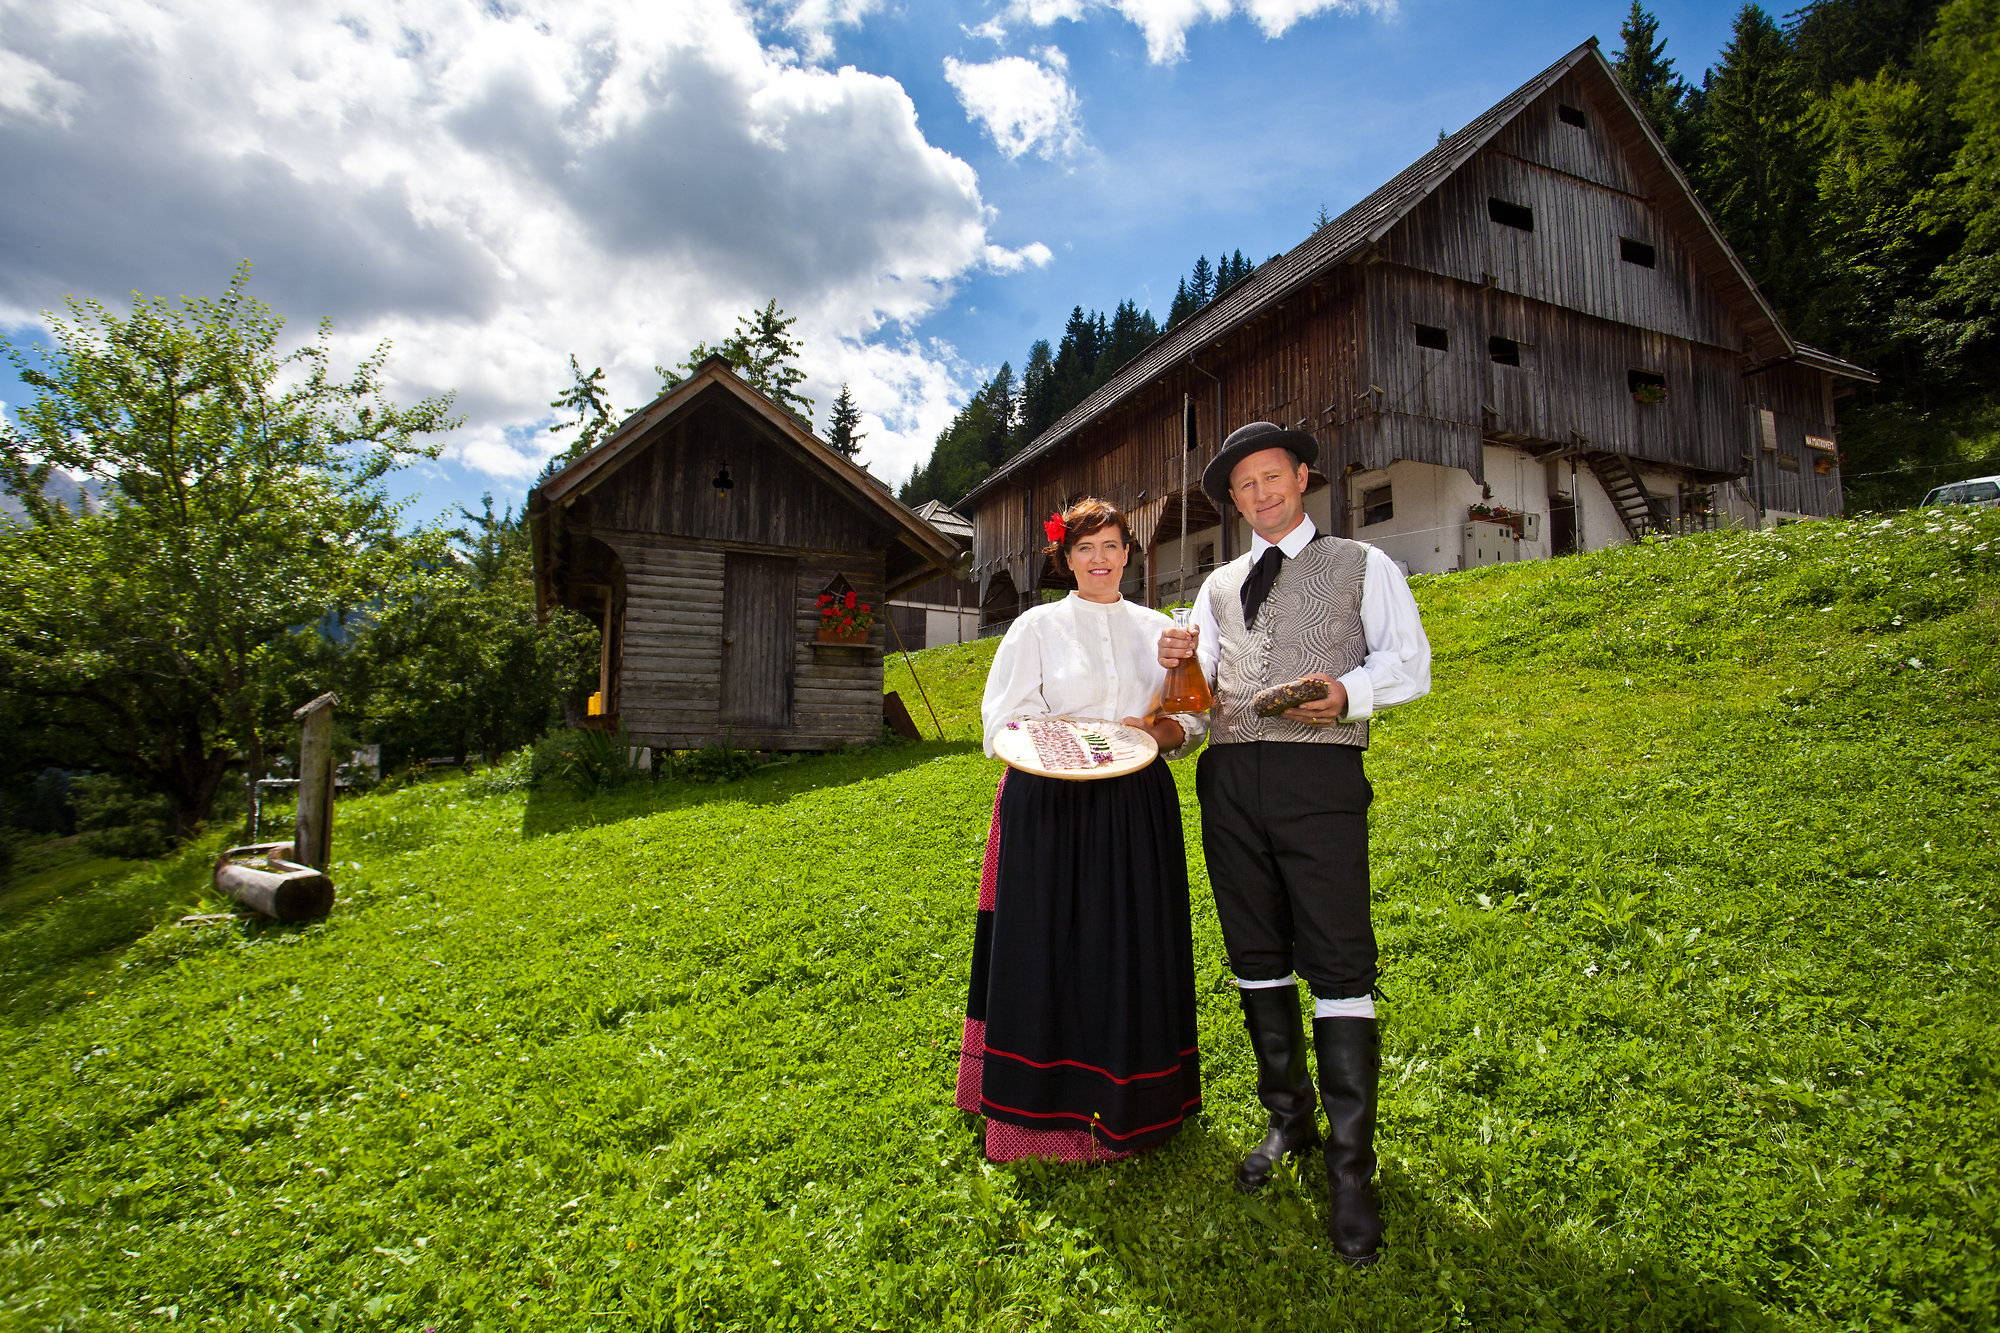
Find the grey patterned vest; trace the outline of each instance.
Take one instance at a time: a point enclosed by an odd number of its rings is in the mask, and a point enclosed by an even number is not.
[[[1285,559],[1274,587],[1258,613],[1254,628],[1244,624],[1240,592],[1252,566],[1248,553],[1219,568],[1208,581],[1210,605],[1219,629],[1215,705],[1211,714],[1212,744],[1260,741],[1310,742],[1367,747],[1367,722],[1315,725],[1259,716],[1250,707],[1250,700],[1259,690],[1313,673],[1337,678],[1362,665],[1368,653],[1360,611],[1368,550],[1363,544],[1322,534],[1307,544],[1297,557]]]

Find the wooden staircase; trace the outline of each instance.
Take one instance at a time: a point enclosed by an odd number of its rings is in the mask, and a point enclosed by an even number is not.
[[[1617,509],[1628,532],[1635,541],[1648,536],[1668,537],[1674,534],[1671,516],[1661,499],[1650,494],[1624,455],[1602,451],[1586,454],[1586,461]]]

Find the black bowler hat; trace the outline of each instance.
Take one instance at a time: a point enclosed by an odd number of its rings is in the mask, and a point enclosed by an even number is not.
[[[1311,465],[1317,460],[1319,445],[1312,436],[1300,431],[1284,428],[1270,422],[1259,421],[1242,425],[1226,438],[1219,453],[1204,469],[1200,486],[1226,519],[1234,512],[1229,497],[1229,479],[1234,466],[1245,457],[1269,448],[1289,449],[1303,464]]]

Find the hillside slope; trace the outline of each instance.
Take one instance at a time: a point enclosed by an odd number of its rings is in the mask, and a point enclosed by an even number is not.
[[[1387,1066],[1381,1141],[1389,1257],[1367,1275],[1339,1269],[1318,1238],[1318,1166],[1245,1199],[1226,1182],[1255,1122],[1250,1068],[1198,857],[1193,868],[1206,1108],[1167,1150],[1109,1170],[988,1167],[950,1100],[976,866],[998,770],[970,743],[989,642],[921,654],[918,669],[952,739],[800,761],[718,788],[652,785],[578,802],[462,778],[342,805],[336,915],[311,929],[164,926],[84,962],[54,938],[87,911],[74,896],[0,920],[0,1063],[0,1324],[106,1330],[163,1320],[236,1328],[1799,1328],[1982,1326],[2000,1321],[2000,1109],[1990,1017],[1999,1003],[2000,513],[1933,512],[1698,539],[1418,581],[1437,656],[1435,695],[1383,718],[1371,756]],[[170,921],[199,875],[169,865],[124,880],[107,899]],[[1195,844],[1191,764],[1176,768]],[[889,681],[929,725],[902,665]]]

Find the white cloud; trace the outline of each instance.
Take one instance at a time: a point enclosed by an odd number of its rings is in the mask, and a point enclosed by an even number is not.
[[[1052,261],[1053,255],[1047,246],[1039,242],[1034,242],[1018,250],[1008,250],[996,245],[987,246],[986,267],[991,271],[1004,274],[1016,272],[1026,267],[1043,267]]]
[[[772,0],[762,7],[768,12],[775,12],[781,26],[801,40],[804,58],[818,63],[829,60],[834,53],[833,29],[858,26],[869,14],[883,8],[883,0]]]
[[[78,87],[35,62],[4,48],[0,48],[0,113],[28,119],[42,119],[60,126],[68,123],[70,112],[82,94]]]
[[[760,44],[748,9],[624,0],[472,6],[456,1],[101,0],[89,7],[0,0],[0,52],[23,77],[0,99],[0,159],[10,164],[0,212],[0,325],[25,326],[69,292],[121,304],[132,289],[163,295],[217,293],[241,257],[257,263],[251,291],[286,314],[301,337],[320,314],[336,319],[336,350],[351,358],[389,337],[392,391],[403,399],[453,389],[468,423],[450,442],[451,458],[498,479],[531,476],[552,442],[537,429],[567,378],[567,353],[605,369],[614,403],[629,410],[653,396],[655,362],[676,363],[696,340],[722,337],[740,315],[774,298],[797,319],[810,393],[827,405],[844,378],[882,425],[867,454],[900,474],[927,455],[940,413],[974,378],[934,346],[881,345],[885,332],[935,311],[967,274],[1047,263],[1046,246],[999,247],[972,168],[924,139],[912,101],[896,81],[848,68],[823,70]],[[857,21],[880,0],[806,0],[780,7],[806,33]]]
[[[1079,99],[1067,80],[1067,61],[1056,47],[1043,47],[1033,60],[1011,55],[975,65],[947,57],[943,69],[969,119],[979,124],[1005,155],[1013,159],[1034,151],[1047,159],[1075,152],[1082,144]]]
[[[1043,28],[1059,21],[1079,21],[1091,9],[1113,9],[1140,29],[1147,46],[1149,59],[1156,63],[1172,63],[1185,56],[1187,31],[1201,21],[1220,21],[1240,12],[1251,19],[1267,37],[1277,38],[1300,20],[1325,13],[1394,12],[1397,0],[1011,0],[1003,14],[979,29],[979,35],[1000,38],[1007,23]]]

